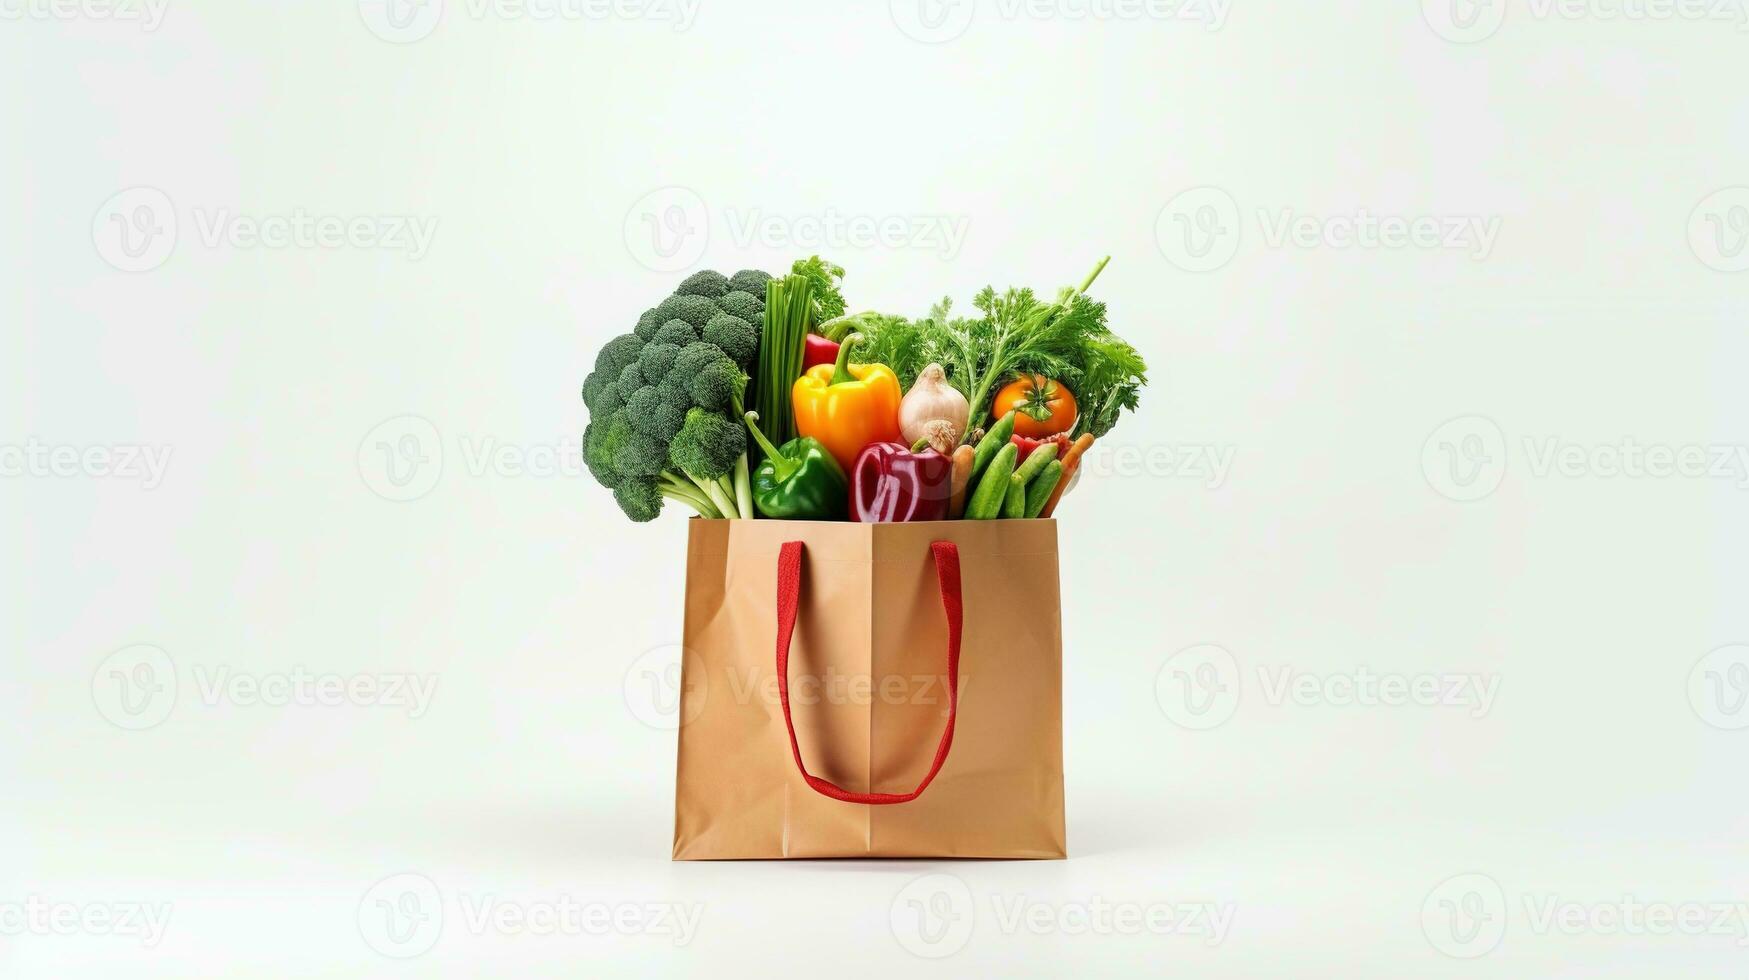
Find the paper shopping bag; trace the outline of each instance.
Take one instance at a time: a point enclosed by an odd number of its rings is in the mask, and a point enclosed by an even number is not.
[[[1055,521],[1023,520],[877,524],[703,519],[690,521],[673,857],[679,859],[878,857],[1060,858],[1066,855],[1062,777],[1061,630]]]

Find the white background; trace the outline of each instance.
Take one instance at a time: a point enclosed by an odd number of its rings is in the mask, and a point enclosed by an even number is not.
[[[1749,42],[1740,7],[1570,5],[1362,0],[1173,6],[755,2],[519,9],[458,0],[424,6],[170,0],[168,8],[0,0],[4,207],[0,215],[0,526],[7,555],[0,597],[0,974],[11,977],[759,975],[920,975],[1741,976],[1749,920],[1711,906],[1747,900],[1749,635],[1744,609],[1749,277]],[[1069,861],[671,864],[673,734],[651,693],[679,639],[684,521],[631,525],[577,464],[581,383],[597,348],[695,267],[779,269],[816,250],[848,266],[851,303],[913,313],[986,284],[1058,287],[1113,254],[1094,291],[1154,368],[1142,410],[1115,430],[1062,510]],[[472,914],[487,901],[536,918],[562,901],[604,904],[621,924],[534,936]],[[1458,249],[1347,233],[1380,219],[1459,225]],[[1218,938],[1202,920],[1125,935],[1126,917],[1198,902],[1232,916]],[[1349,688],[1379,680],[1457,688],[1461,704],[1380,703]],[[254,694],[302,675],[358,684],[329,705]],[[101,921],[136,904],[170,912],[156,943]],[[965,233],[867,241],[846,230],[886,218]],[[411,678],[436,687],[421,707],[363,688]],[[1624,902],[1703,927],[1649,933]],[[684,937],[645,917],[655,905],[699,915]],[[322,217],[334,238],[256,239]]]

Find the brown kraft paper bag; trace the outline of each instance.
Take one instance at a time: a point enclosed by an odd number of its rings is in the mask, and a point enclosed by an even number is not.
[[[694,519],[690,524],[673,858],[714,859],[884,857],[1063,858],[1066,854],[1062,779],[1061,632],[1056,526],[1051,519],[878,524]],[[782,626],[792,624],[784,681],[779,680]],[[950,663],[957,620],[958,663]]]

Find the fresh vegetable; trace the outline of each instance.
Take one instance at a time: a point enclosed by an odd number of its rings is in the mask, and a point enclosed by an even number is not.
[[[1040,516],[1045,506],[1053,494],[1062,477],[1064,466],[1061,461],[1053,459],[1026,488],[1025,517],[1036,518]]]
[[[1063,432],[1055,435],[1037,439],[1030,438],[1016,434],[1011,440],[1019,448],[1019,459],[1023,464],[1030,456],[1034,452],[1043,445],[1052,444],[1057,446],[1057,455],[1059,459],[1064,455],[1072,444],[1070,437]]]
[[[793,394],[794,419],[797,433],[821,440],[846,469],[853,472],[857,457],[866,445],[883,442],[899,442],[902,437],[898,426],[899,384],[892,371],[883,364],[851,364],[849,358],[862,339],[854,333],[842,342],[835,365],[814,367],[794,382]]]
[[[1085,294],[1105,265],[1103,259],[1077,288],[1064,289],[1053,303],[1039,298],[1029,289],[1010,289],[1000,295],[988,286],[973,299],[979,316],[954,318],[950,301],[939,302],[925,318],[914,320],[882,314],[859,315],[858,328],[868,336],[868,356],[888,365],[906,382],[931,361],[943,364],[949,382],[970,398],[970,427],[987,425],[992,392],[1017,377],[1036,373],[1056,380],[1076,393],[1078,408],[1074,431],[1105,435],[1124,409],[1134,410],[1146,380],[1146,364],[1138,352],[1106,327],[1106,307]]]
[[[965,519],[993,519],[998,516],[1004,503],[1010,476],[1013,472],[1018,451],[1011,443],[1005,443],[995,454],[982,475],[975,477],[976,483],[965,510]]]
[[[735,485],[746,443],[739,407],[758,346],[758,335],[747,316],[760,317],[761,303],[742,289],[766,274],[747,269],[730,278],[713,271],[700,272],[683,281],[677,291],[641,316],[633,332],[610,339],[602,348],[581,390],[591,418],[583,435],[583,459],[595,481],[612,490],[622,510],[634,521],[649,521],[659,514],[664,498],[679,501],[706,517],[753,517],[751,509],[742,509]]]
[[[969,445],[959,445],[952,454],[953,468],[950,487],[951,491],[949,511],[949,519],[959,519],[963,517],[966,505],[967,492],[972,472],[975,449]]]
[[[753,472],[750,491],[759,513],[764,517],[782,519],[844,520],[847,503],[847,482],[844,472],[823,444],[811,437],[798,437],[774,447],[758,426],[756,413],[748,412],[743,416],[747,429],[764,454],[764,459]]]
[[[1073,427],[1077,417],[1076,400],[1067,387],[1041,375],[1029,374],[1009,383],[997,392],[992,406],[995,415],[1003,415],[1010,411],[1017,412],[1015,431],[1017,435],[1036,438],[1069,432]]]
[[[999,419],[988,431],[977,444],[973,468],[973,480],[980,479],[990,463],[1002,447],[1009,444],[1014,425],[1014,416],[1011,412]]]
[[[945,372],[939,364],[931,363],[924,367],[901,401],[899,408],[899,425],[904,439],[912,441],[924,437],[924,425],[930,421],[941,420],[951,424],[956,435],[966,430],[969,416],[969,406],[965,395],[947,383]]]
[[[808,333],[804,340],[804,369],[822,365],[830,365],[835,363],[840,345],[835,341],[815,333]]]
[[[922,436],[918,441],[944,456],[951,456],[960,443],[960,432],[949,420],[933,419],[924,424]]]
[[[793,274],[766,282],[766,298],[753,405],[769,437],[780,445],[795,437],[790,388],[803,372],[805,342],[812,313],[814,282],[806,277]]]
[[[1052,516],[1057,505],[1068,486],[1071,478],[1078,467],[1082,458],[1095,442],[1095,437],[1091,434],[1084,434],[1078,438],[1061,460],[1063,469],[1060,480],[1048,499],[1040,515],[1047,518]]]
[[[1002,519],[1019,519],[1025,517],[1025,504],[1026,488],[1023,480],[1016,474],[1010,477],[1005,495],[1001,515]]]
[[[1013,475],[1020,480],[1022,485],[1027,484],[1045,468],[1048,463],[1054,460],[1057,454],[1057,444],[1049,443],[1042,446],[1035,452],[1031,454],[1025,462],[1017,467]]]
[[[918,452],[898,443],[877,442],[862,448],[852,470],[850,506],[852,520],[865,523],[884,522],[936,521],[947,519],[951,494],[952,458],[929,450]]]
[[[809,280],[812,284],[812,309],[809,330],[817,330],[819,326],[844,314],[847,307],[839,285],[846,272],[843,268],[814,255],[804,260],[798,260],[792,265],[791,274]],[[841,335],[832,339],[836,341],[843,339]]]

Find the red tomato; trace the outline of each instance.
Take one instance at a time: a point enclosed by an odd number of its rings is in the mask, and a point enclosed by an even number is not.
[[[993,414],[998,419],[1012,410],[1016,411],[1015,434],[1035,439],[1070,431],[1077,420],[1077,405],[1073,394],[1062,384],[1039,375],[1032,375],[1015,380],[999,390],[994,399]]]

